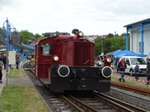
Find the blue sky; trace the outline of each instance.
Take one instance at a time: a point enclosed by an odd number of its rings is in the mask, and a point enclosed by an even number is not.
[[[148,18],[150,17],[149,9],[150,11],[150,1],[146,0],[0,0],[0,26],[1,28],[3,23],[6,19],[7,16],[9,20],[18,31],[25,30],[27,30],[34,33],[38,33],[41,34],[46,32],[63,31],[68,32],[70,33],[74,28],[78,28],[78,29],[83,31],[85,35],[102,35],[110,33],[115,33],[115,32],[119,34],[126,32],[126,29],[122,26]]]

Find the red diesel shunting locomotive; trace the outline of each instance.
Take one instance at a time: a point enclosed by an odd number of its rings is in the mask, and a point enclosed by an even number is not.
[[[97,90],[103,92],[109,91],[110,89],[110,80],[112,72],[112,70],[109,66],[103,67],[98,67],[94,66],[94,43],[82,38],[83,37],[83,33],[76,29],[75,28],[72,32],[76,35],[75,36],[69,35],[61,35],[57,32],[55,36],[50,37],[40,41],[38,43],[36,46],[36,56],[35,60],[36,64],[35,68],[36,76],[46,84],[50,84],[50,90],[54,91],[55,92],[63,92],[67,90]]]

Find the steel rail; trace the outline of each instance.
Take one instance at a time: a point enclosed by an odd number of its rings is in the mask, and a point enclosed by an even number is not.
[[[69,96],[71,100],[72,101],[77,104],[79,105],[77,106],[79,106],[83,109],[84,109],[85,112],[97,112],[99,111],[94,108],[90,106],[76,98],[72,96]]]
[[[75,108],[72,110],[74,110],[74,112],[84,112],[84,110],[82,109],[70,100],[66,97],[62,95],[61,97],[68,103],[66,104],[68,104],[73,108]],[[74,109],[76,109],[75,111]]]
[[[98,99],[103,99],[109,102],[109,104],[113,106],[115,108],[121,109],[122,111],[133,112],[146,112],[148,111],[144,109],[133,105],[122,101],[113,97],[109,96],[105,94],[100,93],[98,94],[95,93],[96,96],[100,98]]]

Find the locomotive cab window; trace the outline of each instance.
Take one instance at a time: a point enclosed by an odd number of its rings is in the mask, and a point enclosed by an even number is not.
[[[52,44],[48,43],[42,43],[41,46],[41,51],[43,55],[44,56],[48,56],[52,55]]]

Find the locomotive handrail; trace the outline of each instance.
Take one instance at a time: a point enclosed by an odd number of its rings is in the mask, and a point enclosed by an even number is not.
[[[88,60],[84,62],[84,66],[85,65],[89,63],[89,60]]]

